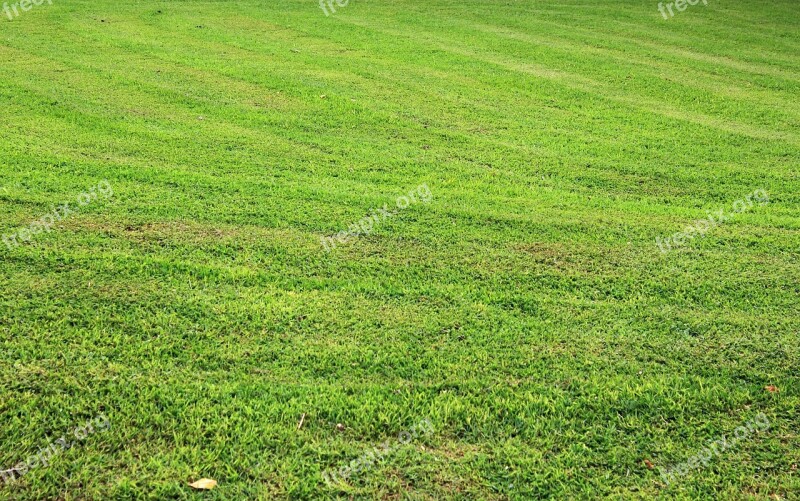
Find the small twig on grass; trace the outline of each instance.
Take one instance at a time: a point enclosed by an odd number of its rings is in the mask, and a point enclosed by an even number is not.
[[[304,420],[306,415],[304,412],[301,417],[301,419],[298,425],[297,430],[300,430],[304,422]]]

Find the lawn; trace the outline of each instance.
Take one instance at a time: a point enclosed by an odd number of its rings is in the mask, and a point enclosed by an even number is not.
[[[716,0],[668,3],[595,0],[565,2],[530,0],[350,0],[345,6],[311,0],[237,1],[18,0],[0,15],[0,411],[0,499],[596,499],[800,499],[800,11],[795,0]],[[204,477],[218,482],[203,492],[188,485]]]

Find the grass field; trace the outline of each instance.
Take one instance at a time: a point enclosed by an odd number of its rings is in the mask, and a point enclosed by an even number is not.
[[[9,243],[0,247],[0,470],[0,499],[588,499],[593,498],[800,499],[800,11],[794,0],[707,0],[664,19],[653,2],[494,0],[353,0],[327,15],[314,0],[178,1],[47,0],[10,18],[0,10],[0,231]],[[728,219],[685,237],[687,226],[722,210]],[[201,493],[188,485],[204,476],[220,484]],[[342,237],[371,215],[369,232]],[[388,441],[379,461],[360,460]]]

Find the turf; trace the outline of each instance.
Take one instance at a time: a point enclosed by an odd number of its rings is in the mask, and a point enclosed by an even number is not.
[[[94,419],[96,431],[14,481],[0,484],[0,499],[474,499],[591,498],[800,499],[800,339],[800,124],[800,16],[793,0],[709,0],[663,20],[655,2],[494,0],[354,0],[327,16],[313,0],[275,2],[54,0],[9,19],[0,13],[0,234],[17,232],[106,181],[114,195],[99,197],[17,247],[0,246],[0,469],[11,469],[51,442]],[[662,475],[763,413],[770,425],[669,484]],[[769,197],[666,253],[655,243],[757,191]],[[424,184],[431,194],[326,252],[322,242]],[[328,485],[322,472],[339,470],[388,441],[394,445],[380,461]],[[401,446],[397,436],[427,419],[431,428]],[[197,492],[187,485],[205,476],[220,483],[213,491]]]

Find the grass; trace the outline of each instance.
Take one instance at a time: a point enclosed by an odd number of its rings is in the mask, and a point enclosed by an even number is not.
[[[734,2],[712,0],[663,20],[655,2],[409,1],[352,0],[327,18],[313,0],[264,2],[57,0],[0,22],[0,234],[15,232],[107,179],[115,194],[94,201],[17,248],[0,247],[0,468],[10,469],[73,428],[104,414],[110,425],[0,489],[0,499],[514,499],[555,498],[798,499],[800,376],[800,218],[800,21],[793,1]],[[320,242],[424,183],[430,188],[431,202],[413,204],[365,235],[325,252]],[[769,193],[769,204],[754,207],[666,254],[654,243],[758,190]],[[660,476],[761,413],[771,425],[669,486]],[[326,486],[321,473],[347,464],[428,417],[433,429],[341,484]],[[217,489],[200,494],[187,485],[205,476],[219,481]]]

